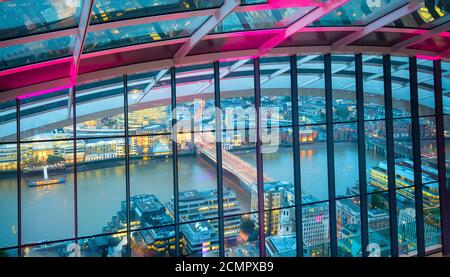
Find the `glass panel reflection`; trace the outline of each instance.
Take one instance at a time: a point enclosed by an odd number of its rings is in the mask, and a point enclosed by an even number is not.
[[[13,142],[17,141],[17,132],[16,134],[17,127],[16,116],[17,118],[16,109],[16,100],[10,100],[12,101],[0,102],[0,126],[1,130],[0,135],[0,143],[5,142]]]
[[[190,36],[197,29],[207,20],[208,16],[198,16],[198,17],[178,19],[139,25],[140,26],[128,26],[92,32],[87,33],[86,40],[83,52],[85,53],[131,45],[146,43]]]
[[[218,33],[238,31],[262,29],[281,28],[285,27],[308,13],[312,8],[303,7],[301,8],[286,8],[267,10],[262,10],[246,12],[234,12],[228,15],[211,33]]]
[[[66,57],[72,55],[72,50],[75,40],[75,36],[66,36],[50,39],[31,42],[6,47],[1,49],[0,54],[0,70],[11,68],[54,59]]]
[[[20,105],[20,113],[21,117],[20,121],[21,135],[21,141],[55,140],[67,139],[73,137],[73,122],[71,102],[69,99],[72,93],[68,90],[63,90],[50,94],[33,97],[21,100]]]
[[[107,137],[125,135],[124,108],[124,89],[123,78],[116,78],[78,86],[76,90],[76,122],[76,126],[77,138],[90,137]]]
[[[95,0],[93,8],[92,17],[90,23],[94,24],[133,18],[180,12],[204,9],[215,8],[219,7],[223,4],[224,0],[194,1],[168,0],[162,1],[144,1],[140,0],[136,1],[108,0]]]
[[[73,168],[70,163],[70,158],[73,158],[73,151],[68,158],[67,154],[59,150],[64,149],[73,148],[73,141],[54,141],[50,142],[21,143],[21,199],[22,213],[21,217],[22,221],[22,243],[32,243],[72,238],[74,235],[74,177]],[[68,161],[66,164],[66,157]]]
[[[351,0],[332,12],[331,12],[312,24],[314,26],[340,26],[345,25],[364,26],[400,7],[408,3],[408,0],[383,0],[377,1],[355,0]]]
[[[162,133],[168,133],[171,129],[171,120],[172,116],[170,103],[171,99],[171,81],[170,72],[167,68],[158,71],[136,74],[128,76],[128,122],[130,134],[142,135]]]
[[[306,124],[314,124],[325,123],[325,92],[324,69],[323,56],[305,56],[307,57],[302,57],[297,60],[298,70],[298,88],[299,122],[301,125]]]
[[[17,170],[17,144],[0,144],[0,216],[1,220],[0,229],[0,248],[15,246],[18,244],[18,227],[17,223],[18,219],[18,201]]]
[[[354,56],[348,55],[332,55],[332,87],[333,91],[332,95],[333,107],[333,122],[339,122],[356,121],[356,92],[354,84],[355,80],[354,74],[355,66]]]
[[[125,231],[127,222],[126,212],[125,191],[126,187],[125,182],[124,149],[125,143],[124,139],[118,138],[113,139],[90,139],[78,140],[77,145],[77,159],[78,163],[77,170],[78,200],[78,214],[79,236],[85,236]],[[78,147],[81,142],[85,147]]]
[[[447,2],[443,1],[425,0],[419,0],[419,9],[389,24],[388,26],[396,27],[411,28],[417,28],[430,29],[448,20],[448,16],[450,9]]]
[[[385,118],[384,96],[383,73],[383,65],[381,56],[375,56],[363,55],[363,80],[364,102],[364,119],[367,120],[381,119]]]
[[[63,0],[13,0],[11,1],[2,1],[0,4],[0,40],[46,32],[69,28],[78,25],[82,0],[67,1]]]
[[[290,94],[291,96],[290,87],[290,62],[289,57],[275,57],[273,58],[262,58],[260,68],[261,66],[261,104],[264,114],[267,114],[267,123],[261,123],[273,126],[292,126],[292,112],[291,108],[292,104]]]

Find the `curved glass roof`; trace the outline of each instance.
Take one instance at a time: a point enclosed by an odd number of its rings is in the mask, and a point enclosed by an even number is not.
[[[352,52],[361,50],[373,53],[390,53],[409,56],[414,55],[432,58],[448,58],[450,54],[450,1],[440,0],[306,0],[302,1],[280,0],[215,0],[207,1],[184,0],[0,0],[0,92],[64,78],[74,81],[81,74],[128,65],[174,58],[174,65],[182,65],[186,57],[207,55],[213,53],[234,52],[236,56],[252,49],[251,56],[261,56],[275,52],[301,53],[323,51],[313,46],[330,47],[332,51]],[[18,81],[19,75],[24,73],[35,78],[25,81]]]
[[[70,117],[70,89],[64,89],[51,93],[22,99],[20,112],[22,137],[27,140],[48,139],[48,133],[56,128],[66,128],[73,123]],[[122,76],[76,86],[77,101],[77,115],[81,122],[95,119],[99,117],[110,117],[123,113],[125,83]],[[130,111],[136,108],[170,105],[171,90],[170,73],[167,69],[131,74],[127,77],[128,103]],[[184,96],[177,99],[177,105],[182,105],[196,98],[203,98],[213,101],[214,87],[212,81],[214,77],[211,63],[177,68],[177,96]],[[244,97],[252,87],[254,75],[252,58],[243,60],[220,62],[221,98],[226,99]],[[324,59],[322,55],[297,56],[299,93],[304,97],[317,97],[324,101]],[[275,95],[290,98],[290,66],[288,57],[267,57],[261,59],[261,83],[262,95],[267,96],[264,91],[275,91]],[[355,105],[354,95],[356,91],[355,76],[355,60],[353,55],[332,55],[332,65],[333,91],[341,92],[340,96]],[[383,60],[381,55],[363,55],[364,92],[370,103],[383,103],[384,96],[383,85]],[[409,61],[407,57],[391,56],[392,92],[394,108],[401,110],[397,103],[408,103],[410,99]],[[433,62],[428,60],[418,59],[417,64],[419,104],[421,108],[434,109]],[[0,142],[10,141],[15,138],[16,124],[16,101],[0,102]],[[443,101],[444,111],[448,115],[450,104],[450,62],[442,62]],[[377,119],[372,116],[365,119]],[[406,108],[407,116],[411,116]]]

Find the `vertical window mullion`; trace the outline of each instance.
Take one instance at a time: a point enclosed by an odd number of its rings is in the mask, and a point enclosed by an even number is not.
[[[368,234],[368,212],[367,189],[366,156],[365,133],[364,110],[364,97],[363,74],[362,54],[357,54],[355,57],[355,72],[356,94],[357,116],[358,149],[359,184],[360,200],[360,212],[361,216],[360,220],[361,224],[361,249],[363,258],[368,256],[367,247],[369,243]]]
[[[217,191],[218,215],[219,249],[219,257],[225,257],[224,242],[224,219],[223,196],[223,186],[222,153],[222,117],[220,100],[220,81],[219,62],[215,61],[214,64],[214,87],[215,105],[216,111],[215,115],[216,141],[216,159]]]
[[[387,166],[388,188],[389,215],[390,225],[390,234],[391,256],[397,257],[399,252],[398,245],[398,227],[396,203],[396,194],[395,171],[395,158],[394,147],[393,124],[393,115],[392,94],[391,61],[390,55],[383,55],[383,75],[385,96],[386,134]]]
[[[260,115],[261,102],[260,79],[260,61],[258,57],[253,60],[254,64],[254,87],[255,99],[256,123],[256,152],[257,174],[258,208],[259,218],[258,216],[259,224],[259,248],[261,257],[265,257],[265,221],[264,223],[265,213],[264,211],[265,207],[264,202],[265,202],[263,166],[262,150],[261,131],[261,120]]]
[[[334,156],[333,122],[332,82],[331,59],[331,55],[327,53],[324,57],[325,88],[326,121],[327,152],[328,193],[329,207],[329,216],[330,220],[329,224],[330,228],[330,242],[331,256],[336,258],[337,254],[337,225],[336,214],[335,179]]]
[[[412,142],[414,174],[414,179],[416,224],[417,251],[417,255],[421,257],[425,256],[424,220],[423,216],[423,199],[422,184],[421,161],[420,138],[419,112],[418,86],[417,71],[417,61],[416,57],[409,57],[410,96],[411,102],[411,112],[412,130],[416,130],[412,132]]]
[[[21,138],[20,131],[21,127],[20,126],[20,100],[18,97],[16,100],[16,137],[17,155],[16,153],[17,161],[17,198],[17,210],[17,221],[18,219],[17,226],[17,231],[18,253],[18,257],[22,256],[21,250],[22,242],[22,231],[21,208],[21,199],[22,201],[21,192],[21,151],[20,142]]]
[[[295,55],[290,57],[291,98],[292,108],[293,142],[293,162],[294,180],[295,202],[296,242],[296,257],[303,257],[303,234],[302,197],[301,187],[300,157],[299,134],[299,116],[298,95],[297,58]]]
[[[176,111],[175,113],[176,105],[176,68],[172,67],[170,70],[171,76],[171,92],[172,126],[172,153],[173,169],[173,173],[174,209],[175,233],[175,251],[177,257],[181,256],[180,246],[179,244],[180,240],[179,223],[179,210],[178,173],[178,156],[177,135],[177,131],[175,127],[176,121]]]
[[[445,148],[444,125],[443,116],[442,83],[442,76],[441,61],[436,59],[433,63],[434,84],[435,94],[435,102],[436,124],[437,149],[439,190],[440,202],[441,229],[442,251],[444,256],[449,255],[450,253],[450,191],[446,184]]]
[[[130,149],[129,142],[129,138],[128,105],[128,80],[127,75],[123,75],[124,91],[124,115],[125,127],[124,125],[125,131],[125,160],[126,194],[126,199],[127,233],[127,255],[131,256],[131,218],[130,220],[131,212],[130,186],[130,161],[129,152],[130,154],[129,147]]]
[[[74,226],[75,242],[78,247],[78,210],[78,183],[77,172],[78,168],[77,157],[77,141],[76,118],[76,86],[74,86],[70,89],[72,90],[71,97],[72,98],[68,100],[72,102],[72,117],[73,139],[73,165],[74,187]]]

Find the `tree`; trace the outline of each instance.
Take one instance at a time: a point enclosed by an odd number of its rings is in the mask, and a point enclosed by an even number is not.
[[[240,225],[240,227],[241,231],[248,235],[250,235],[254,232],[255,226],[254,222],[252,220],[248,219],[243,219]]]
[[[338,117],[342,119],[347,119],[349,117],[350,113],[350,111],[346,108],[337,108],[335,112]]]
[[[385,205],[383,197],[382,197],[379,195],[377,195],[375,194],[371,196],[371,200],[370,204],[371,208],[385,209]]]
[[[52,165],[62,162],[66,161],[65,160],[62,156],[49,155],[47,158],[47,164]]]

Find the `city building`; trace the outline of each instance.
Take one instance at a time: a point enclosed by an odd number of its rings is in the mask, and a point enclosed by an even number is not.
[[[288,182],[277,182],[264,183],[264,195],[265,211],[264,215],[265,231],[267,237],[280,237],[277,239],[266,241],[266,243],[273,244],[282,243],[287,238],[295,234],[295,209],[291,208],[294,204],[295,198],[292,184]],[[319,255],[324,253],[327,249],[326,245],[329,240],[329,212],[327,203],[319,203],[312,205],[306,205],[302,207],[303,240],[305,253],[308,255]],[[318,202],[316,198],[304,191],[302,193],[302,200],[304,203],[313,202]],[[257,210],[257,191],[254,185],[252,192],[252,209]],[[253,221],[257,222],[258,218],[256,213],[252,213],[252,217]],[[276,253],[288,250],[278,250],[272,250]]]
[[[106,0],[0,0],[0,256],[195,257],[345,257],[450,256],[450,0]]]
[[[348,198],[340,200],[336,203],[336,210],[337,228],[341,231],[348,225],[359,226],[361,225],[361,213],[360,200],[357,198]],[[389,228],[389,214],[384,210],[377,208],[372,208],[368,210],[368,220],[369,228],[375,231],[377,230]],[[338,232],[338,237],[345,237],[346,235],[342,232]]]
[[[413,162],[408,159],[396,159],[395,164],[396,186],[399,188],[404,188],[397,191],[403,198],[410,201],[414,201],[415,197],[414,192],[414,173]],[[387,190],[387,165],[386,161],[381,161],[377,167],[372,167],[370,170],[370,175],[368,184],[374,189]],[[430,208],[439,206],[439,195],[438,188],[432,185],[430,186],[423,186],[423,195],[424,207]],[[422,164],[421,170],[422,184],[436,183],[438,174],[436,169]]]
[[[206,253],[212,251],[216,251],[218,248],[218,234],[216,229],[207,221],[197,221],[197,222],[181,224],[180,229],[182,231],[185,242],[185,246],[186,254],[192,256],[202,256]]]
[[[192,221],[193,218],[209,219],[217,217],[218,211],[218,199],[217,190],[205,191],[189,190],[191,191],[184,191],[179,193],[179,206],[178,213],[181,220],[187,222]],[[229,217],[224,219],[225,237],[231,240],[239,234],[239,226],[241,222],[240,217],[230,216],[240,214],[240,206],[236,197],[236,193],[230,188],[225,188],[223,192],[223,199],[224,215]],[[173,210],[174,206],[173,197],[167,206],[169,215],[174,216]],[[212,220],[209,223],[213,228],[218,229],[218,220]]]

